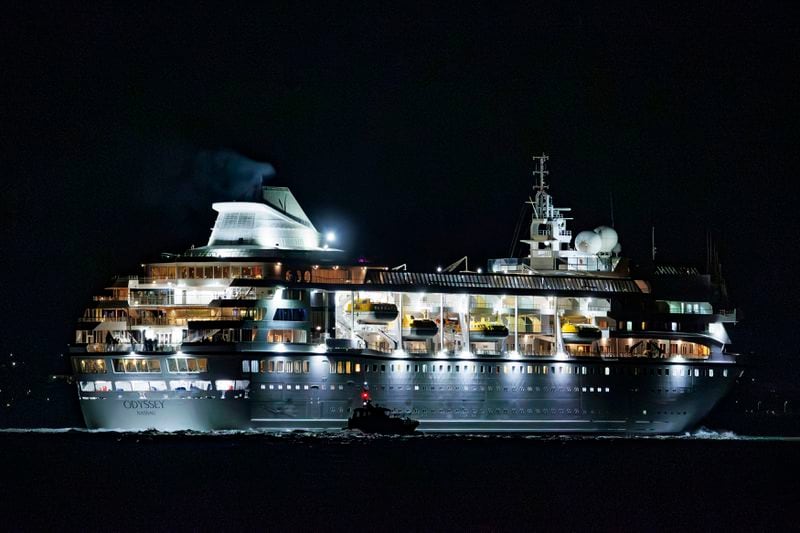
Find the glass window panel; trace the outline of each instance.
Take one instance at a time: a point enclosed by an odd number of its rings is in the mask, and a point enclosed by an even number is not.
[[[148,391],[149,389],[149,385],[148,381],[143,381],[135,380],[131,382],[132,386],[133,391]]]

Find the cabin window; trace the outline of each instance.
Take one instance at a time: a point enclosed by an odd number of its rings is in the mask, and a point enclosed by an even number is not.
[[[275,311],[274,315],[273,320],[280,321],[306,321],[306,310],[301,308],[297,309],[292,309],[280,308]]]
[[[95,390],[98,392],[108,392],[112,390],[112,382],[110,381],[96,381],[95,384]]]
[[[150,389],[148,381],[144,381],[134,380],[130,382],[132,383],[131,384],[133,391],[138,391],[140,392],[145,391],[149,391]]]
[[[303,361],[303,373],[309,373],[310,369],[310,365],[309,361],[305,360],[307,361]]]
[[[106,362],[102,359],[81,359],[79,363],[79,373],[90,373],[95,374],[100,373],[104,374],[107,373]]]
[[[207,391],[212,390],[212,385],[211,381],[205,380],[169,380],[169,386],[170,390],[177,391]]]
[[[151,392],[152,391],[165,391],[167,390],[167,386],[165,381],[159,381],[150,381],[149,383]]]
[[[234,390],[235,384],[235,380],[216,380],[215,385],[217,390],[222,391]]]
[[[114,359],[112,360],[115,372],[120,373],[148,373],[146,372],[161,373],[161,368],[160,361],[156,359],[152,359],[148,360],[144,359],[130,359]]]

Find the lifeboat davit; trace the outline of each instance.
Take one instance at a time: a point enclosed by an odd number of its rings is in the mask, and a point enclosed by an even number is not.
[[[347,303],[345,310],[348,315],[354,312],[356,322],[360,324],[386,324],[396,319],[398,315],[398,310],[396,304],[386,303],[378,303],[372,302],[368,299],[356,299],[354,308],[352,302]]]

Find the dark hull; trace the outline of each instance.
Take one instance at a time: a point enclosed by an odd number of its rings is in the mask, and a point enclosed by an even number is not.
[[[361,405],[360,390],[367,382],[372,400],[397,414],[420,420],[419,431],[550,432],[615,433],[680,433],[694,428],[732,387],[738,370],[734,363],[689,362],[673,363],[662,360],[632,360],[604,361],[596,359],[557,361],[547,358],[507,359],[399,358],[363,352],[343,354],[231,353],[211,358],[207,379],[215,380],[213,359],[224,359],[232,367],[241,367],[242,360],[308,360],[306,373],[243,373],[241,377],[250,381],[249,390],[226,395],[214,391],[197,400],[171,391],[142,395],[160,404],[137,404],[138,396],[128,398],[114,392],[82,394],[81,405],[88,428],[120,429],[205,430],[262,428],[274,430],[306,429],[311,430],[342,429],[353,410]],[[331,372],[330,363],[349,362],[350,373],[343,363],[341,373]],[[119,379],[126,376],[106,375],[102,379]],[[92,379],[89,375],[78,375],[78,380]]]

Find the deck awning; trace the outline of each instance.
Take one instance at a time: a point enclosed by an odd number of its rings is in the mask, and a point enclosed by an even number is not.
[[[188,321],[188,330],[201,330],[224,329],[240,328],[243,327],[244,321],[240,320],[197,320],[197,321]]]
[[[222,308],[253,308],[258,306],[258,300],[254,299],[216,299],[209,302],[209,307]]]
[[[363,283],[333,283],[288,281],[273,279],[252,279],[238,278],[232,281],[231,287],[279,286],[297,288],[316,288],[333,291],[338,290],[355,290],[403,292],[423,292],[520,295],[563,296],[588,296],[603,297],[621,293],[634,294],[642,294],[642,290],[632,278],[606,276],[594,276],[576,272],[566,272],[552,275],[481,274],[469,273],[421,273],[402,271],[371,270],[366,272]]]

